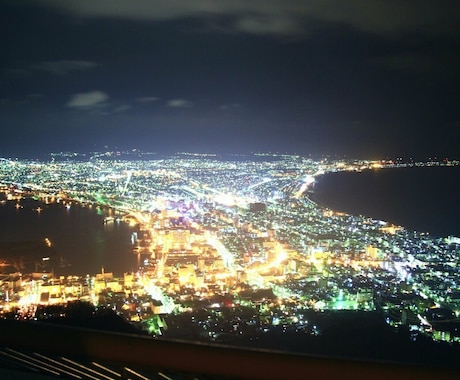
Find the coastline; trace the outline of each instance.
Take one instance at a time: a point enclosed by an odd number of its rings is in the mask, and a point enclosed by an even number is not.
[[[460,192],[460,166],[448,167],[439,167],[404,167],[373,169],[368,169],[361,171],[349,171],[329,172],[315,177],[315,182],[306,195],[312,202],[332,210],[358,216],[364,216],[398,225],[410,231],[415,231],[427,233],[435,237],[460,236],[460,228],[455,221],[460,212],[460,205],[455,200]]]

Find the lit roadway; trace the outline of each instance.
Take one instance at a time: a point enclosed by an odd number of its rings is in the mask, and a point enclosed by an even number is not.
[[[234,273],[238,270],[243,270],[243,268],[239,266],[236,267],[236,265],[234,262],[234,257],[232,253],[214,236],[213,236],[209,238],[208,243],[216,249],[219,254],[220,254],[224,261],[225,266],[233,273]]]

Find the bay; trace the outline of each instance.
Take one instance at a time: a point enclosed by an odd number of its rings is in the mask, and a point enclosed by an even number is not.
[[[35,269],[41,271],[54,271],[55,275],[94,275],[102,271],[111,272],[118,276],[137,269],[137,256],[132,254],[131,235],[133,229],[125,222],[114,222],[104,223],[104,217],[110,210],[74,204],[69,207],[61,203],[46,203],[31,199],[23,199],[18,202],[10,201],[3,202],[0,206],[0,242],[2,246],[4,255],[11,257],[11,253],[23,256],[27,261],[35,260]],[[45,262],[33,252],[28,252],[27,241],[32,248],[36,248],[38,243],[45,244],[45,238],[52,244],[48,250],[40,250],[41,256],[46,255],[50,256],[49,262]]]
[[[313,188],[312,200],[331,209],[355,215],[361,215],[396,224],[404,227],[408,230],[428,233],[434,237],[460,236],[460,166],[437,166],[431,167],[394,168],[367,170],[360,172],[334,172],[318,177]]]

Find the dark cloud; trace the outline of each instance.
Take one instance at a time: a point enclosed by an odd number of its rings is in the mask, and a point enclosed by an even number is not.
[[[160,99],[157,97],[139,97],[141,98],[137,98],[136,101],[143,104],[153,103],[158,101]]]
[[[403,33],[450,33],[458,28],[459,12],[452,12],[453,7],[459,9],[456,0],[440,0],[435,3],[425,0],[375,0],[371,1],[353,0],[344,1],[340,0],[251,0],[223,0],[219,1],[207,0],[192,1],[188,0],[163,1],[159,0],[136,0],[124,1],[102,0],[97,1],[89,0],[38,0],[37,3],[65,11],[78,16],[140,20],[176,20],[191,18],[217,21],[221,16],[234,21],[225,25],[232,26],[235,31],[258,34],[287,35],[304,35],[325,27],[325,24],[337,24],[350,27],[357,30],[382,35],[393,35]]]
[[[70,100],[66,104],[68,107],[82,109],[88,109],[92,108],[99,107],[106,105],[109,97],[105,92],[96,90],[83,93],[78,93],[71,96]]]
[[[38,62],[31,65],[31,68],[35,70],[39,70],[58,75],[65,75],[73,71],[81,71],[91,69],[100,65],[95,62],[86,61],[70,60],[62,60],[60,61],[50,61]]]
[[[458,1],[392,0],[285,0],[200,0],[196,1],[116,0],[25,0],[21,2],[4,0],[0,8],[2,35],[0,70],[0,118],[5,129],[19,131],[0,141],[0,149],[22,148],[25,136],[33,147],[61,149],[62,144],[92,144],[137,147],[150,150],[263,151],[320,152],[365,156],[404,154],[409,151],[427,155],[433,150],[450,155],[457,150],[458,133],[452,126],[458,124],[460,44]],[[435,134],[442,136],[433,143]]]
[[[113,112],[117,113],[124,112],[128,111],[128,110],[132,109],[132,106],[128,104],[123,104],[114,108]]]
[[[193,106],[193,104],[191,101],[183,99],[172,99],[167,102],[167,106],[174,108],[189,108]]]

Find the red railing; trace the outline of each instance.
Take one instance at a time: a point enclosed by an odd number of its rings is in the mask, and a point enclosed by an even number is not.
[[[74,328],[35,322],[26,322],[7,320],[0,320],[0,346],[29,350],[50,354],[122,364],[131,368],[150,370],[161,370],[207,378],[248,379],[356,379],[386,379],[459,379],[458,371],[446,369],[405,365],[395,363],[347,360],[338,358],[319,357],[266,350],[253,350],[220,345],[212,345],[169,340],[161,340],[148,337]]]

